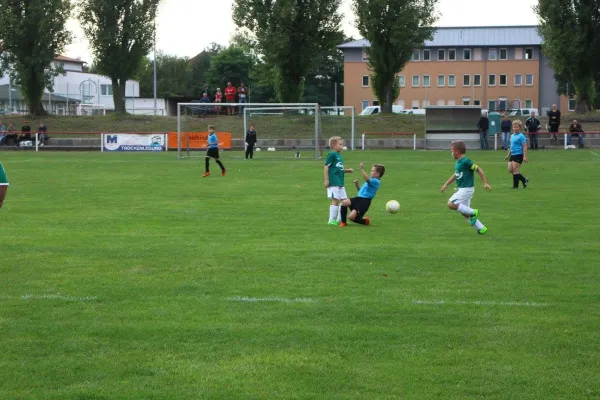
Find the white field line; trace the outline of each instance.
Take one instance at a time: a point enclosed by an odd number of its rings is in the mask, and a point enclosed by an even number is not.
[[[317,299],[309,298],[290,298],[268,297],[259,298],[249,297],[241,297],[231,297],[227,299],[228,301],[247,302],[269,302],[292,303],[314,303],[318,301]]]
[[[590,153],[598,157],[600,157],[600,154],[596,153],[597,152],[590,151]]]
[[[92,301],[97,300],[97,296],[83,296],[81,297],[69,296],[58,294],[51,294],[37,295],[26,294],[19,296],[0,296],[0,300],[12,300],[16,299],[21,300],[60,300],[64,301],[77,302]]]
[[[412,301],[414,304],[431,305],[474,305],[497,306],[527,307],[546,307],[550,305],[549,303],[521,302],[515,302],[509,301],[505,302],[499,301],[457,301],[435,300],[420,300],[416,299]]]

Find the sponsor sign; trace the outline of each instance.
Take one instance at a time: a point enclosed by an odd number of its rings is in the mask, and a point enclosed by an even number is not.
[[[181,149],[208,149],[208,132],[182,132]],[[232,145],[232,138],[230,132],[216,132],[219,143],[219,149],[231,149]],[[168,137],[168,145],[169,149],[177,149],[177,132],[169,132]]]
[[[138,152],[140,151],[147,152],[155,152],[166,151],[166,144],[167,135],[159,133],[155,134],[140,134],[118,133],[104,133],[102,136],[102,151]]]

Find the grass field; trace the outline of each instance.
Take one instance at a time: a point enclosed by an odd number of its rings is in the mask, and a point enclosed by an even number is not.
[[[446,202],[452,191],[440,193],[441,184],[454,172],[450,151],[344,152],[346,167],[357,168],[360,161],[385,163],[387,171],[370,212],[372,226],[351,225],[343,229],[326,225],[328,213],[321,161],[287,159],[288,153],[258,153],[255,161],[243,161],[241,153],[225,152],[222,158],[229,172],[202,179],[203,159],[177,160],[174,154],[0,153],[11,185],[0,218],[2,245],[0,264],[0,399],[591,399],[600,397],[600,255],[598,216],[600,153],[585,150],[532,152],[522,172],[531,179],[528,189],[513,190],[501,152],[469,152],[469,156],[482,166],[494,191],[486,193],[478,180],[474,203],[489,231],[481,237],[458,214],[447,209]],[[387,199],[400,200],[402,212],[391,216],[383,210]],[[356,193],[347,179],[348,194]]]

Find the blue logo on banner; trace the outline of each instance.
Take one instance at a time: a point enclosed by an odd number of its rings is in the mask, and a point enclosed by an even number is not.
[[[117,143],[117,135],[107,135],[107,143]]]

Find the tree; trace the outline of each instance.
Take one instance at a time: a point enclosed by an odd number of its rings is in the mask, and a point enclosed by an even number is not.
[[[200,53],[190,60],[192,71],[192,78],[191,91],[193,96],[200,96],[203,88],[206,83],[206,74],[210,67],[212,58],[226,48],[221,45],[213,43]]]
[[[192,96],[192,67],[188,58],[168,55],[159,52],[157,55],[157,97],[162,98],[169,96]],[[143,58],[139,72],[133,76],[140,82],[140,97],[153,97],[154,81],[154,69],[153,60],[149,58]]]
[[[321,54],[327,49],[335,48],[343,38],[340,30],[341,16],[339,12],[340,0],[235,0],[233,17],[238,26],[249,30],[254,34],[259,53],[263,55],[266,64],[273,67],[276,72],[276,86],[278,99],[282,102],[298,102],[302,94],[306,77],[316,62],[314,55]]]
[[[252,83],[249,79],[253,64],[253,60],[251,56],[247,54],[240,47],[231,46],[216,55],[212,58],[210,67],[206,74],[206,81],[210,87],[220,87],[224,88],[227,82],[231,81],[233,84],[238,85],[241,81],[248,85]]]
[[[19,86],[26,100],[29,111],[32,116],[47,114],[40,103],[45,89],[52,90],[52,77],[63,71],[53,63],[54,58],[63,51],[65,45],[70,42],[71,36],[65,29],[65,25],[70,13],[70,0],[0,0],[0,57],[0,76],[10,69],[10,80]]]
[[[115,112],[125,113],[125,92],[127,80],[134,76],[138,70],[144,58],[151,50],[155,32],[154,21],[156,14],[159,0],[81,0],[79,19],[90,44],[94,57],[94,61],[100,74],[111,78]]]
[[[354,0],[353,7],[356,17],[356,24],[361,35],[370,42],[370,46],[365,48],[368,59],[368,65],[372,72],[371,83],[374,93],[379,101],[382,112],[391,112],[393,103],[399,95],[399,88],[396,76],[405,66],[410,59],[415,49],[421,48],[426,40],[431,40],[435,30],[432,26],[437,18],[434,10],[438,0]]]
[[[600,8],[597,1],[585,0],[540,0],[535,9],[540,19],[539,32],[543,39],[542,50],[549,59],[550,65],[563,82],[570,82],[577,98],[576,112],[583,113],[593,109],[596,96],[596,79],[600,71]]]

